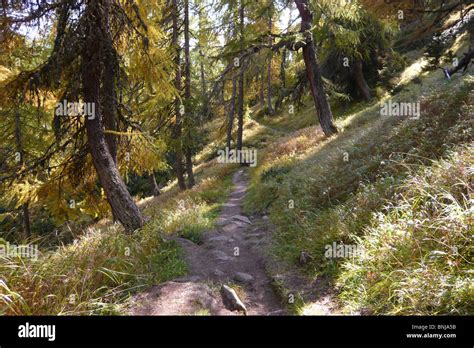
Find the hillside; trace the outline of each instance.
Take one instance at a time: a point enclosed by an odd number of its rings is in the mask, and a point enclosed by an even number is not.
[[[89,2],[56,0],[5,4],[0,22],[0,128],[4,134],[0,140],[0,314],[8,316],[65,315],[145,316],[154,315],[213,315],[304,316],[309,315],[468,316],[474,313],[473,233],[474,145],[473,6],[459,0],[418,2],[399,0],[392,2],[322,0],[270,1],[118,1],[100,0]]]
[[[472,271],[468,255],[472,255],[472,134],[473,76],[469,73],[447,82],[439,71],[417,75],[419,83],[408,82],[392,100],[421,100],[422,115],[419,119],[381,118],[379,113],[380,103],[393,97],[387,94],[382,100],[360,107],[358,111],[337,118],[336,124],[343,130],[336,136],[326,139],[317,126],[306,126],[303,121],[312,113],[311,108],[294,115],[285,113],[271,118],[249,118],[245,124],[247,145],[258,148],[258,166],[244,170],[250,174],[251,182],[245,200],[245,213],[251,217],[253,229],[268,234],[265,241],[256,245],[264,258],[270,287],[275,290],[287,311],[298,314],[358,313],[389,314],[468,314],[472,304]],[[202,159],[195,168],[197,184],[192,190],[178,193],[175,182],[163,189],[160,197],[143,199],[137,202],[149,220],[144,229],[132,236],[123,235],[120,226],[106,222],[90,227],[72,244],[42,254],[37,262],[19,264],[13,260],[2,264],[2,272],[8,272],[7,281],[2,283],[4,303],[9,314],[50,314],[123,313],[131,294],[142,292],[152,285],[188,275],[185,252],[174,237],[201,244],[204,233],[216,229],[220,210],[232,190],[231,178],[239,166],[204,160],[214,152],[212,143],[196,157]],[[324,254],[333,243],[363,246],[366,257],[360,259],[328,258]],[[301,252],[308,254],[309,260],[301,264]],[[293,303],[285,303],[289,293],[296,297]],[[195,309],[197,313],[211,314],[206,308]],[[302,273],[295,280],[294,272]],[[240,290],[245,295],[245,287]]]

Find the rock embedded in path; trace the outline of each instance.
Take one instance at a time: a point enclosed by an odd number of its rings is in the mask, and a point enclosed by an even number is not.
[[[222,229],[224,233],[230,233],[235,232],[239,229],[242,229],[246,226],[240,226],[236,224],[232,223],[223,227]]]
[[[260,233],[246,233],[244,239],[248,240],[247,239],[257,238],[261,238],[264,236]]]
[[[247,225],[251,225],[252,223],[250,219],[245,216],[237,214],[227,218],[218,218],[216,224],[219,226],[223,226],[231,224],[236,224],[241,227],[245,227]]]
[[[222,284],[220,291],[220,295],[221,293],[223,303],[226,308],[231,311],[240,311],[244,313],[244,315],[247,315],[247,310],[245,306],[238,296],[234,289],[230,288],[229,286],[223,285]]]
[[[248,224],[252,224],[252,223],[246,216],[240,215],[233,215],[231,218],[231,219],[243,222]]]
[[[234,280],[246,284],[252,284],[254,280],[254,277],[248,273],[238,272],[234,275]]]
[[[247,224],[240,221],[233,221],[232,224],[236,225],[242,228],[244,228],[248,225]]]
[[[219,250],[215,250],[210,253],[212,255],[213,259],[221,261],[227,261],[233,259],[230,257],[225,253]]]

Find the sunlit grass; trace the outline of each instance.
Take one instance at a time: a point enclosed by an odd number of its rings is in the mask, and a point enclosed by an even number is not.
[[[60,247],[56,250],[44,253],[37,261],[18,258],[3,258],[0,262],[1,277],[0,298],[0,313],[5,314],[25,315],[112,314],[120,314],[120,303],[131,294],[152,284],[161,282],[185,273],[186,269],[180,255],[180,251],[175,244],[163,241],[156,230],[149,225],[132,235],[125,234],[121,227],[114,225],[101,229],[91,228],[72,244]]]

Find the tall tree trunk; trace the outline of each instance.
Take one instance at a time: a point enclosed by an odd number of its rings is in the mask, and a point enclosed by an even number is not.
[[[263,68],[260,74],[260,78],[259,80],[260,84],[259,97],[260,104],[263,106],[265,104],[264,89],[265,81],[264,77]]]
[[[176,142],[176,150],[175,157],[176,155],[175,166],[177,179],[179,188],[185,191],[186,186],[183,174],[183,166],[182,159],[183,155],[182,148],[182,120],[180,99],[176,97],[174,102],[175,106],[175,118],[174,135]],[[178,4],[177,0],[173,0],[172,17],[172,46],[176,49],[175,62],[176,75],[175,76],[175,87],[177,91],[181,91],[181,71],[180,50],[179,43]]]
[[[103,56],[104,75],[101,93],[101,99],[103,107],[103,122],[106,131],[118,131],[118,117],[117,108],[116,79],[118,71],[118,59],[117,54],[113,45],[108,18],[103,18],[104,48],[105,53]],[[116,134],[106,132],[105,137],[109,150],[115,164],[117,164],[118,138]],[[106,0],[104,12],[107,17],[110,12],[110,2]]]
[[[366,100],[370,100],[371,96],[370,88],[367,83],[364,77],[362,67],[362,63],[359,59],[354,62],[354,79],[356,83],[356,85],[360,95]]]
[[[86,9],[87,13],[88,24],[86,34],[86,40],[82,54],[82,81],[84,101],[88,103],[95,103],[96,114],[94,119],[86,118],[85,123],[90,153],[98,176],[114,215],[121,223],[127,232],[131,232],[142,227],[144,223],[142,215],[127,189],[121,177],[117,167],[111,155],[104,136],[102,113],[100,105],[100,98],[101,72],[101,58],[104,54],[101,39],[103,36],[97,34],[101,32],[102,28],[101,22],[104,18],[103,7],[103,2],[98,1],[96,2],[89,2]]]
[[[274,114],[274,112],[272,104],[272,92],[271,79],[271,75],[272,69],[271,71],[272,55],[272,50],[270,50],[269,59],[268,57],[267,76],[267,102],[269,116]],[[272,12],[271,7],[270,5],[269,11],[269,15],[268,24],[270,37],[269,38],[269,45],[271,48],[273,41],[271,36],[272,28]]]
[[[15,135],[16,147],[19,154],[19,163],[20,167],[23,166],[25,159],[25,154],[21,130],[21,122],[20,107],[21,101],[16,108],[15,113]],[[24,238],[28,238],[31,234],[30,220],[29,207],[29,200],[21,205],[22,215],[22,225]]]
[[[238,113],[238,119],[237,142],[237,150],[242,150],[243,144],[243,127],[244,105],[244,65],[242,61],[240,63],[240,68],[238,84],[238,99],[237,103]],[[241,46],[243,49],[244,40],[243,36],[244,26],[244,9],[243,0],[240,0],[239,17],[240,40]]]
[[[187,109],[190,109],[191,91],[190,54],[190,46],[189,23],[189,0],[184,0],[184,36],[185,66],[185,97]],[[188,183],[188,188],[192,188],[195,184],[194,173],[193,175],[192,152],[192,141],[190,129],[188,129],[186,133],[187,134],[186,139],[185,154],[186,164],[186,168]],[[188,128],[192,127],[192,123],[190,119],[190,114],[189,110],[186,110],[185,114],[188,121],[186,124]]]
[[[303,56],[308,80],[318,116],[319,121],[323,131],[328,136],[337,133],[337,129],[333,122],[333,115],[325,93],[323,81],[317,56],[316,47],[314,43],[311,31],[313,15],[309,7],[308,0],[294,0],[299,11],[301,18],[301,31],[305,38],[305,45],[303,48]]]
[[[235,110],[235,104],[237,81],[237,77],[232,78],[232,94],[230,102],[229,119],[228,118],[227,132],[226,147],[231,151],[232,132],[234,120]]]

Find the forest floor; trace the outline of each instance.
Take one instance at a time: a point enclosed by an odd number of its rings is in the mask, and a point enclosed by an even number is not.
[[[290,314],[297,298],[303,293],[312,298],[313,306],[317,306],[320,314],[332,314],[336,306],[325,281],[318,281],[318,284],[309,284],[294,270],[287,269],[271,258],[268,252],[271,241],[271,224],[266,216],[255,215],[248,217],[242,214],[242,207],[248,185],[248,173],[243,167],[233,174],[233,191],[221,210],[217,222],[217,228],[203,234],[202,243],[197,244],[187,238],[169,237],[182,246],[189,272],[187,276],[179,278],[154,286],[147,291],[137,295],[130,301],[129,315],[229,315],[243,311],[232,312],[224,304],[225,300],[220,293],[221,286],[226,285],[235,290],[238,297],[244,304],[248,315],[285,315]],[[279,293],[279,286],[285,282],[285,289],[294,289],[295,293]]]

